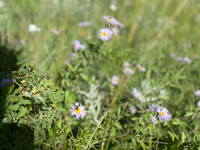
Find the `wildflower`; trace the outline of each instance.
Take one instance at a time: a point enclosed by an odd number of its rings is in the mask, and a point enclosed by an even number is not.
[[[110,9],[113,11],[116,11],[117,10],[117,6],[113,3],[110,5]]]
[[[18,42],[22,45],[24,45],[26,43],[25,40],[21,40]]]
[[[174,58],[176,56],[173,54],[169,54],[169,57]]]
[[[188,43],[187,46],[189,48],[193,47],[192,46],[192,43]]]
[[[89,22],[80,22],[79,21],[78,26],[82,27],[86,27],[91,25],[93,23]]]
[[[7,86],[9,89],[9,85],[13,83],[13,81],[12,80],[8,78],[8,79],[3,78],[3,80],[2,80],[0,85],[3,87],[3,86]]]
[[[200,90],[198,90],[195,92],[194,93],[196,97],[200,97]]]
[[[200,100],[197,104],[198,107],[200,107]]]
[[[124,24],[118,22],[117,25],[118,26],[121,28],[124,28]]]
[[[134,97],[140,101],[141,102],[145,102],[145,97],[143,96],[138,92],[136,88],[135,87],[132,91]]]
[[[162,107],[157,107],[157,112],[159,113],[158,117],[161,122],[161,123],[166,121],[171,120],[171,114],[169,114],[169,110],[168,112],[167,108],[165,108],[161,106]]]
[[[115,26],[118,24],[118,23],[116,19],[110,16],[104,16],[104,19],[108,22],[106,23],[110,23]]]
[[[187,63],[191,63],[191,60],[189,58],[185,57],[184,59],[183,57],[183,61]]]
[[[131,65],[127,62],[125,62],[124,65],[125,68],[130,66]]]
[[[56,30],[54,27],[51,31],[56,35],[59,35],[61,31],[61,29]]]
[[[135,72],[131,69],[127,67],[123,69],[125,70],[123,72],[126,74],[132,74],[132,76]]]
[[[134,114],[136,113],[136,110],[134,106],[130,108],[131,113]]]
[[[100,29],[100,31],[99,35],[101,39],[101,40],[106,41],[104,40],[109,40],[112,36],[113,32],[109,29],[105,29],[107,28],[103,29]]]
[[[112,79],[112,84],[114,85],[118,85],[119,79],[119,77],[115,75],[114,75]]]
[[[80,44],[81,43],[77,40],[76,40],[73,42],[74,46],[74,47],[76,51],[80,49],[85,50],[85,46]]]
[[[75,58],[76,57],[76,53],[71,53],[72,57]]]
[[[153,104],[151,105],[149,105],[149,109],[145,109],[148,110],[149,112],[154,111],[155,111],[155,105]]]
[[[86,112],[84,108],[80,103],[76,102],[74,107],[74,105],[71,106],[71,115],[75,115],[77,120],[81,119],[79,118],[85,118],[83,117],[87,114],[87,110]]]
[[[117,27],[113,27],[115,28],[111,28],[111,31],[116,35],[118,35],[119,29],[118,31]]]
[[[152,124],[156,124],[156,117],[152,116],[154,117],[151,117]]]
[[[182,58],[178,57],[177,56],[177,61],[182,62],[184,60]]]
[[[28,32],[36,32],[42,30],[39,28],[37,28],[37,26],[33,24],[30,25],[28,30],[30,31]]]
[[[146,70],[146,68],[142,67],[138,64],[137,67],[141,72],[145,72]]]

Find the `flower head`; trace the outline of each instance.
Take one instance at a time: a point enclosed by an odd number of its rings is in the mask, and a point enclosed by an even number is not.
[[[113,27],[115,28],[111,28],[111,31],[116,35],[118,35],[119,29],[118,31],[117,27]]]
[[[113,11],[116,11],[117,10],[117,6],[113,3],[110,5],[110,9]]]
[[[117,25],[118,26],[121,28],[124,28],[124,24],[118,22]]]
[[[145,97],[140,94],[135,87],[132,91],[133,96],[141,102],[145,102]]]
[[[149,105],[149,109],[145,109],[148,110],[149,112],[154,111],[155,111],[155,105],[153,104],[151,105]]]
[[[27,42],[25,40],[21,40],[18,42],[22,45],[23,45]]]
[[[105,28],[106,29],[100,29],[99,38],[100,36],[101,40],[105,41],[106,39],[106,41],[110,39],[112,36],[113,32],[109,29]]]
[[[104,19],[108,22],[106,23],[110,23],[115,26],[119,23],[117,21],[114,17],[108,16],[104,16]]]
[[[169,114],[169,110],[168,112],[167,108],[165,108],[161,106],[159,107],[157,107],[157,112],[159,113],[158,117],[161,122],[161,123],[166,121],[171,120],[171,114]]]
[[[141,72],[145,72],[146,70],[147,69],[143,67],[138,64],[137,67]]]
[[[175,58],[178,60],[176,61],[182,62],[183,60],[183,59],[179,57]]]
[[[195,92],[194,93],[196,97],[200,97],[200,90],[198,90]]]
[[[80,44],[81,43],[77,40],[76,40],[73,42],[74,46],[74,47],[76,51],[80,49],[85,50],[85,46]]]
[[[169,54],[169,57],[174,58],[176,56],[173,54]]]
[[[86,27],[91,25],[93,23],[89,22],[80,22],[79,21],[78,26],[82,27]]]
[[[130,109],[131,113],[134,114],[136,113],[136,109],[133,105]]]
[[[112,79],[112,84],[114,85],[118,85],[119,81],[119,77],[115,75],[114,75]]]
[[[71,53],[72,57],[75,58],[76,57],[76,53]]]
[[[125,70],[123,72],[126,74],[132,74],[132,76],[135,72],[131,69],[127,67],[123,69]]]
[[[80,103],[76,102],[74,107],[74,105],[71,106],[71,115],[75,115],[77,120],[81,119],[79,118],[85,118],[83,117],[87,114],[87,110],[86,112],[84,108]]]
[[[51,31],[56,35],[59,35],[61,31],[61,29],[57,29],[57,31],[54,27]]]
[[[200,107],[200,101],[198,101],[197,106]]]
[[[124,62],[124,66],[125,68],[130,66],[131,65],[127,62]]]
[[[8,78],[8,79],[3,78],[3,80],[2,80],[0,85],[3,87],[3,86],[7,86],[9,89],[9,85],[13,83],[13,81],[12,80]]]
[[[37,25],[32,24],[30,25],[28,30],[30,31],[28,32],[37,32],[41,30],[41,29],[36,26]]]
[[[152,116],[154,117],[151,117],[152,124],[156,124],[156,117]]]
[[[185,57],[184,59],[183,57],[183,61],[187,63],[191,63],[191,60],[189,58]]]

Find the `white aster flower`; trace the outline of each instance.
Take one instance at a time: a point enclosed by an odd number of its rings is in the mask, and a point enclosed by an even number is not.
[[[198,107],[200,107],[200,100],[197,104]]]
[[[74,107],[74,105],[71,106],[71,115],[75,115],[77,120],[79,120],[81,117],[83,120],[84,116],[87,114],[87,110],[86,112],[84,108],[80,103],[76,102]]]
[[[195,92],[194,93],[196,97],[200,97],[200,90],[198,90]]]
[[[93,23],[89,21],[87,22],[80,22],[79,21],[78,26],[82,27],[86,27],[91,25]]]
[[[113,27],[115,28],[111,28],[111,31],[116,35],[118,35],[119,29],[118,31],[117,27]]]
[[[130,66],[131,65],[127,62],[124,62],[124,66],[125,68]]]
[[[165,108],[161,106],[159,107],[157,107],[157,112],[159,113],[158,117],[161,122],[162,123],[166,121],[171,120],[171,114],[169,114],[169,110],[168,112],[167,108]]]
[[[117,10],[117,6],[113,3],[110,5],[110,9],[113,11],[116,11]]]
[[[133,105],[130,109],[131,113],[134,114],[136,113],[136,109]]]
[[[141,72],[145,72],[146,70],[147,69],[143,67],[138,64],[137,67]]]
[[[115,75],[114,75],[112,79],[112,84],[114,85],[118,85],[119,81],[119,77]]]
[[[100,29],[99,38],[100,36],[101,40],[105,41],[106,39],[106,41],[110,39],[112,36],[113,32],[109,29],[105,28],[106,29]]]
[[[41,30],[41,29],[36,26],[37,25],[32,24],[30,25],[28,30],[30,31],[28,32],[37,32]]]
[[[132,91],[133,96],[141,102],[145,102],[145,97],[143,96],[141,96],[143,95],[139,93],[135,87]]]
[[[76,40],[73,42],[74,46],[74,47],[76,51],[80,49],[85,50],[85,46],[80,44],[81,43],[77,40]]]
[[[184,59],[183,57],[183,61],[187,63],[191,63],[191,60],[189,58],[185,57]]]
[[[131,69],[127,67],[125,68],[124,68],[123,72],[126,74],[132,74],[132,76],[135,72]]]
[[[104,16],[104,19],[108,22],[106,23],[111,23],[112,25],[117,26],[118,22],[117,21],[114,17],[108,16]]]

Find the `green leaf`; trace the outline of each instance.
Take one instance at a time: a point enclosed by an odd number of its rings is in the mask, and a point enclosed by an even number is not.
[[[21,103],[25,105],[30,104],[30,100],[22,99],[21,98]]]
[[[169,130],[168,132],[170,135],[172,139],[173,142],[175,138],[173,134],[173,132],[172,134]]]
[[[18,110],[19,106],[20,107],[19,103],[15,104],[11,107],[11,110],[15,111]]]
[[[28,109],[27,109],[22,106],[21,106],[19,110],[19,113],[18,118],[23,117],[28,111]]]
[[[85,74],[81,73],[81,77],[86,81],[88,81],[92,84],[96,85],[96,82],[94,81],[90,78],[88,78],[90,77]]]
[[[43,98],[39,96],[32,96],[36,102],[41,103],[39,102],[43,102]]]
[[[185,113],[187,114],[184,115],[184,117],[188,117],[193,115],[195,112],[189,111]]]
[[[27,92],[23,92],[22,94],[27,97],[31,98],[31,94],[30,93],[26,91]]]
[[[18,115],[18,113],[12,111],[11,114],[15,119]]]

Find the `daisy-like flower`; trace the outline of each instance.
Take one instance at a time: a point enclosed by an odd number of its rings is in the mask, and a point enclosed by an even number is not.
[[[169,54],[169,57],[174,58],[176,56],[173,54]]]
[[[91,25],[93,23],[89,22],[80,22],[79,21],[78,26],[82,27],[86,27]]]
[[[125,70],[123,72],[126,74],[132,74],[132,76],[135,72],[131,69],[127,67],[123,69]]]
[[[154,117],[151,117],[152,124],[156,124],[156,117],[152,116]]]
[[[132,92],[133,96],[141,102],[145,102],[145,97],[140,94],[135,87]]]
[[[197,104],[198,107],[200,107],[200,100]]]
[[[80,49],[85,50],[85,46],[80,44],[81,43],[77,40],[76,40],[73,42],[74,46],[74,47],[76,51]]]
[[[131,65],[127,62],[124,62],[124,66],[125,68],[130,66]]]
[[[110,5],[110,9],[113,11],[116,11],[117,10],[117,6],[113,3]]]
[[[72,57],[75,58],[76,57],[76,53],[71,53]]]
[[[61,29],[56,30],[54,27],[51,31],[56,35],[59,35],[61,31]]]
[[[112,32],[116,35],[118,35],[119,29],[118,31],[117,27],[113,27],[115,28],[110,28]]]
[[[3,87],[3,86],[7,86],[9,89],[9,85],[13,83],[13,81],[12,80],[8,78],[8,79],[3,78],[3,80],[2,80],[0,85]]]
[[[149,105],[149,109],[145,109],[148,110],[150,112],[155,111],[155,105],[153,104],[151,105]]]
[[[86,112],[84,108],[80,103],[76,102],[74,107],[74,105],[71,106],[71,114],[72,116],[75,115],[77,120],[79,120],[81,118],[85,118],[83,117],[87,114],[87,110]]]
[[[104,19],[108,22],[106,23],[111,23],[112,25],[117,26],[118,22],[117,21],[114,17],[108,16],[104,16]]]
[[[191,60],[189,58],[185,57],[184,59],[183,57],[183,61],[187,63],[191,63]]]
[[[145,72],[146,70],[147,69],[143,67],[138,64],[137,67],[141,72]]]
[[[161,107],[157,107],[157,112],[159,113],[158,117],[161,122],[162,123],[166,121],[171,120],[171,114],[169,114],[169,110],[168,112],[167,108],[160,106]]]
[[[110,39],[112,36],[113,32],[109,29],[105,28],[106,29],[100,29],[99,38],[100,36],[101,40],[105,41],[106,39],[106,41]]]
[[[112,79],[112,84],[114,85],[118,85],[119,81],[119,77],[115,75],[114,75]]]
[[[194,93],[196,97],[200,97],[200,90],[198,90],[195,92]]]
[[[131,113],[134,114],[136,113],[136,109],[133,105],[130,109]]]
[[[30,31],[28,32],[37,32],[41,30],[41,29],[36,26],[37,25],[32,24],[30,25],[28,30]]]

